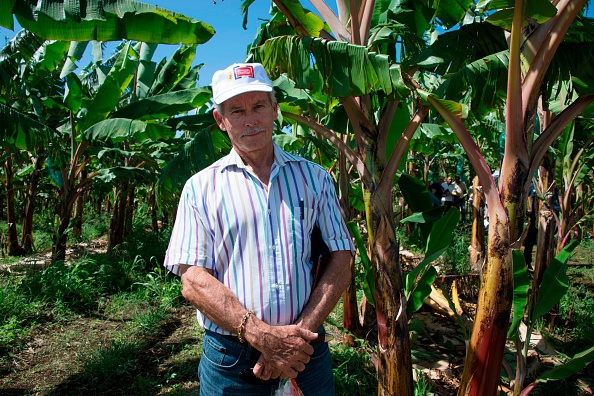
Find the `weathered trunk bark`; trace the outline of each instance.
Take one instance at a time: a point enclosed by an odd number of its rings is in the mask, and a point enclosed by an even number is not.
[[[108,238],[108,251],[111,251],[116,246],[124,242],[127,197],[126,191],[123,189],[114,196],[113,214],[109,223]]]
[[[412,368],[408,327],[408,320],[406,310],[407,302],[403,293],[402,274],[399,259],[399,248],[395,235],[395,229],[393,213],[391,202],[386,203],[385,199],[366,193],[370,198],[367,217],[368,221],[369,239],[373,253],[375,288],[376,299],[375,306],[377,315],[378,341],[378,395],[413,396]]]
[[[502,164],[498,190],[485,191],[485,194],[499,194],[499,202],[490,195],[486,198],[488,203],[489,223],[487,250],[487,257],[482,275],[476,316],[469,345],[463,374],[458,394],[466,396],[497,396],[503,357],[513,298],[513,273],[511,247],[511,242],[517,240],[522,232],[528,186],[526,182],[529,173],[524,163],[512,150],[509,154],[506,147],[506,156]]]
[[[535,193],[531,193],[528,198],[528,206],[527,214],[528,222],[527,227],[526,236],[524,240],[524,247],[523,254],[527,269],[532,266],[532,255],[533,249],[537,241],[538,229],[538,222],[537,218],[538,208],[538,204]]]
[[[148,192],[149,212],[150,210],[151,216],[151,226],[154,232],[157,233],[159,232],[158,215],[157,207],[156,196],[154,192],[154,187],[152,190]]]
[[[74,209],[74,218],[75,220],[73,226],[72,232],[74,237],[78,237],[82,236],[82,232],[83,220],[82,216],[84,209],[85,202],[84,195],[86,194],[81,194],[76,201]]]
[[[512,271],[505,268],[511,268],[511,251],[509,247],[509,225],[505,216],[490,216],[489,237],[486,259],[479,292],[478,307],[471,338],[467,351],[464,371],[458,395],[493,396],[497,395],[501,367],[510,315],[512,296]]]
[[[354,337],[361,338],[362,333],[361,329],[361,325],[359,321],[359,313],[357,305],[355,274],[355,255],[350,259],[351,282],[343,294],[343,326],[348,332],[345,338],[347,345],[354,346],[357,344]],[[345,153],[340,153],[338,162],[339,166],[339,202],[342,215],[345,221],[350,221],[355,216],[350,204],[349,195],[350,180]]]
[[[555,255],[555,239],[554,235],[556,230],[553,213],[547,206],[543,205],[539,213],[537,247],[534,265],[533,286],[531,292],[530,304],[534,304],[536,301],[538,290],[542,281],[544,272],[549,266]]]
[[[65,214],[62,210],[59,214],[59,221],[58,234],[54,238],[54,244],[52,250],[52,261],[65,261],[66,257],[67,236],[66,232],[70,221],[70,214]]]
[[[472,212],[472,228],[471,243],[469,247],[470,261],[470,266],[473,271],[477,273],[482,273],[483,266],[485,259],[485,233],[484,214],[485,206],[484,195],[477,176],[473,181],[473,201],[471,210]]]
[[[23,256],[26,252],[24,248],[18,242],[17,230],[16,226],[17,222],[15,204],[15,196],[13,182],[14,173],[12,169],[12,156],[9,155],[4,165],[6,176],[5,192],[6,196],[7,224],[8,227],[7,234],[8,255],[13,256]]]
[[[357,304],[355,273],[355,256],[352,256],[350,264],[351,272],[351,282],[343,294],[343,326],[348,332],[345,337],[346,343],[350,346],[356,346],[357,344],[354,337],[361,339],[362,335],[362,330],[359,318],[359,314]]]
[[[575,200],[582,203],[577,207],[576,207],[574,211],[575,215],[573,216],[574,221],[572,225],[573,227],[577,221],[582,220],[585,215],[584,205],[583,203],[584,193],[583,189],[584,187],[582,182],[576,188],[576,196]],[[582,227],[574,227],[572,234],[573,239],[578,241],[582,241]]]
[[[136,190],[135,187],[135,183],[132,183],[127,190],[126,198],[127,204],[125,208],[126,209],[125,214],[125,219],[124,238],[132,232],[133,228],[133,217],[136,203],[135,202],[135,194]]]
[[[107,199],[105,211],[108,213],[112,211],[112,202],[111,197],[110,199],[108,195]],[[114,195],[113,201],[115,204],[115,197],[117,193],[117,189],[114,188],[113,191],[113,197]]]
[[[39,155],[34,162],[34,169],[29,180],[27,196],[25,202],[23,213],[23,217],[21,239],[21,243],[26,252],[31,253],[34,248],[34,243],[32,234],[33,228],[33,220],[36,204],[39,181],[42,174],[41,169],[45,158]]]

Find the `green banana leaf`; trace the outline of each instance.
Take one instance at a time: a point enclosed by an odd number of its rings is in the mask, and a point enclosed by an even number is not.
[[[59,77],[63,78],[68,75],[72,72],[77,68],[75,61],[79,61],[82,57],[88,45],[88,41],[80,42],[72,41],[68,50],[68,56],[65,62]]]
[[[189,141],[184,144],[177,152],[173,158],[168,161],[159,177],[157,185],[157,199],[159,204],[165,208],[172,208],[177,202],[184,184],[192,175],[210,165],[223,156],[229,153],[231,146],[229,138],[218,129],[214,129],[207,127],[198,133]]]
[[[513,271],[513,283],[514,287],[513,294],[513,318],[507,334],[507,338],[511,339],[515,338],[517,331],[525,312],[528,301],[528,292],[530,283],[528,277],[524,256],[520,250],[514,249],[512,251]]]
[[[399,65],[391,64],[388,56],[369,51],[366,47],[340,42],[309,37],[284,36],[271,39],[264,44],[253,49],[254,59],[264,65],[274,79],[279,76],[278,70],[286,71],[287,75],[295,82],[297,88],[311,89],[312,75],[316,74],[320,76],[328,93],[333,96],[340,97],[365,95],[375,90],[382,90],[390,98],[401,99],[407,96],[411,90],[404,83]],[[315,70],[310,67],[312,59],[315,63]]]
[[[55,134],[53,130],[34,118],[27,114],[22,113],[10,107],[0,103],[0,136],[1,146],[7,148],[14,148],[22,150],[35,150],[36,148],[47,147]]]
[[[170,92],[159,95],[151,96],[133,103],[111,114],[115,118],[126,118],[144,120],[166,118],[190,111],[203,105],[209,102],[212,95],[210,89],[204,88],[194,88],[181,91]]]
[[[80,109],[82,105],[83,97],[83,91],[82,84],[80,80],[77,75],[73,73],[66,74],[66,85],[64,95],[64,103],[73,113],[77,113]]]
[[[214,30],[210,25],[193,19],[152,5],[130,0],[107,1],[93,0],[82,2],[76,2],[64,0],[46,0],[30,1],[0,0],[0,25],[13,30],[13,14],[22,27],[48,40],[71,41],[88,41],[95,40],[106,41],[133,40],[151,43],[178,44],[203,44],[214,35]]]
[[[100,121],[105,120],[118,104],[125,91],[129,86],[133,78],[138,66],[138,57],[130,43],[126,43],[122,49],[117,55],[115,64],[111,67],[105,79],[98,89],[91,103],[88,108],[86,115],[80,122],[79,129],[84,131]]]
[[[507,30],[511,30],[514,7],[515,3],[513,1],[499,0],[480,2],[476,7],[485,10],[504,9],[490,14],[486,21],[492,24],[503,28]],[[525,24],[528,24],[528,18],[535,20],[539,25],[544,23],[556,15],[558,9],[548,0],[532,0],[526,2],[525,16],[526,20]]]
[[[552,369],[540,375],[535,382],[540,383],[545,383],[543,382],[558,380],[566,378],[580,371],[588,364],[594,360],[594,346],[586,350],[577,354],[570,360],[562,364],[556,366]]]
[[[109,183],[115,185],[124,180],[130,181],[147,182],[151,180],[153,174],[150,170],[141,168],[129,167],[112,167],[114,168],[100,169],[94,179],[99,180],[104,183]]]
[[[572,81],[574,86],[576,89],[581,95],[594,94],[594,80],[590,79],[581,79],[577,77],[572,77]]]
[[[409,296],[407,302],[407,314],[409,317],[422,306],[425,299],[430,295],[431,291],[431,286],[435,280],[437,273],[435,267],[429,266],[418,281],[416,287],[412,291]]]
[[[566,273],[567,268],[566,263],[573,250],[580,244],[576,241],[573,241],[563,248],[555,257],[550,265],[543,274],[543,279],[538,291],[538,296],[533,311],[531,320],[534,320],[544,315],[550,311],[552,307],[556,305],[567,291],[569,287],[569,279]]]
[[[157,123],[128,119],[114,118],[99,122],[82,133],[83,140],[96,144],[99,144],[108,142],[113,143],[118,143],[127,140],[133,140],[139,142],[147,139],[158,140],[163,140],[172,139],[175,135],[175,131],[164,125]]]
[[[363,268],[364,272],[364,279],[363,290],[368,302],[373,306],[375,306],[375,284],[372,265],[368,255],[366,245],[360,234],[357,224],[350,220],[347,224],[348,229],[355,240]]]
[[[427,187],[423,181],[407,174],[403,173],[398,180],[398,185],[406,202],[413,214],[402,220],[401,223],[412,222],[418,223],[419,228],[423,242],[427,240],[432,229],[434,222],[441,218],[443,214],[443,208],[433,208],[432,202]]]
[[[196,52],[196,45],[182,45],[163,63],[159,65],[155,71],[155,77],[148,94],[153,95],[163,94],[172,91],[174,87],[184,79],[192,69],[192,65]],[[197,71],[191,84],[194,88],[198,76]]]
[[[418,283],[417,279],[421,273],[425,273],[426,268],[445,251],[451,242],[453,234],[453,231],[460,219],[460,213],[457,209],[453,208],[446,212],[443,218],[435,222],[428,237],[425,252],[425,257],[412,271],[405,275],[404,281],[405,287],[405,297],[410,298]]]

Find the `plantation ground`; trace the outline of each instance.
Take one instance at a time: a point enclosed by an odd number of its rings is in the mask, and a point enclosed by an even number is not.
[[[200,359],[202,332],[196,322],[194,309],[176,298],[180,289],[162,273],[151,271],[133,283],[141,287],[103,293],[93,302],[73,303],[62,297],[64,306],[46,301],[35,315],[29,330],[21,332],[13,348],[2,349],[3,355],[0,359],[0,395],[184,395],[197,394],[199,387],[195,372]],[[417,374],[419,394],[450,395],[455,393],[463,366],[464,340],[458,328],[448,318],[425,307],[411,321],[414,342],[413,359],[425,376]],[[559,349],[571,355],[592,345],[594,301],[594,251],[582,250],[571,260],[569,274],[574,286],[560,307],[561,326],[549,335],[549,340]],[[376,393],[375,371],[369,349],[344,347],[342,333],[333,326],[327,325],[336,338],[331,343],[338,395],[372,395]],[[536,389],[532,395],[592,395],[592,369],[588,367],[569,381],[558,381]],[[104,241],[97,240],[91,243],[77,245],[69,251],[74,266],[78,263],[91,280],[99,278],[83,269],[87,259],[95,268],[105,259]],[[48,256],[40,255],[27,258],[18,263],[0,264],[2,278],[14,280],[40,272],[47,262]],[[545,368],[553,359],[539,358],[535,370]],[[467,303],[464,310],[472,312],[472,303]],[[333,319],[339,320],[339,306]],[[69,287],[76,289],[76,278]],[[3,325],[5,335],[10,327]],[[135,259],[140,266],[147,264]]]

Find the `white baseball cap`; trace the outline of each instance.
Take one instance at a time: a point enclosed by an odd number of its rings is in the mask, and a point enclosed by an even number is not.
[[[212,80],[213,99],[216,104],[220,104],[234,96],[244,93],[253,91],[270,92],[273,90],[272,83],[268,77],[263,67],[260,63],[236,63],[223,70],[220,70],[214,73]]]

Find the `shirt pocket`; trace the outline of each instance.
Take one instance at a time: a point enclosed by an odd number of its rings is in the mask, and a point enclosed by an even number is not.
[[[306,206],[301,205],[299,206],[293,207],[292,215],[288,222],[289,226],[288,228],[289,244],[292,248],[292,253],[293,257],[300,262],[308,263],[310,258],[311,241],[311,234],[315,220],[315,212],[313,209]]]

